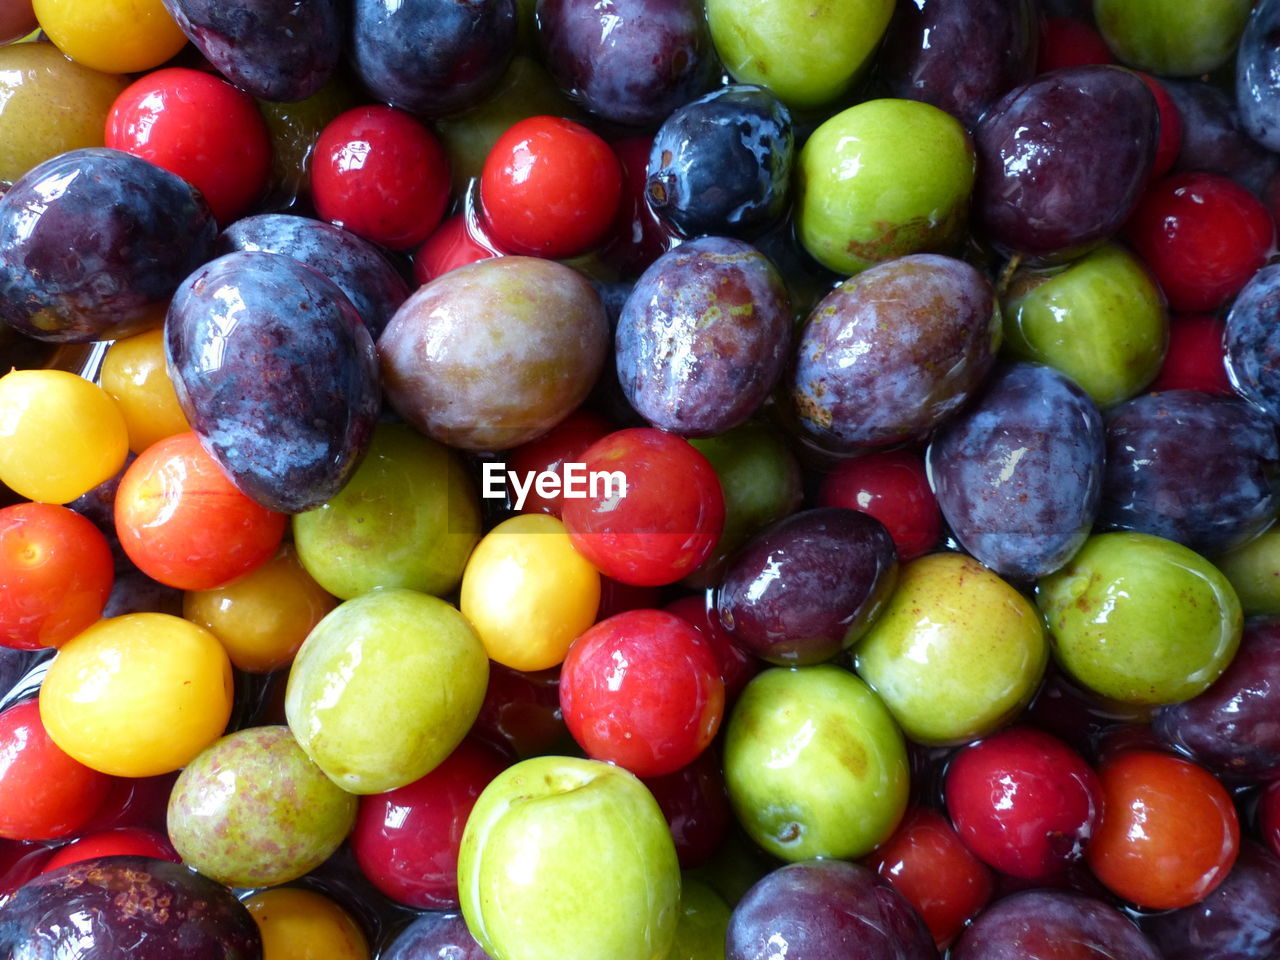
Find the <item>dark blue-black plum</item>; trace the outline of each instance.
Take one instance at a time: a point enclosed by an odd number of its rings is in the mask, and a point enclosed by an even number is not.
[[[377,360],[373,340],[348,298],[330,281],[292,258],[268,252],[234,252],[219,258],[189,277],[176,292],[166,320],[166,356],[182,408],[205,448],[244,493],[266,508],[294,514],[320,505],[341,491],[367,450],[380,407]]]
[[[1240,394],[1267,412],[1273,421],[1280,422],[1280,325],[1275,321],[1280,314],[1280,263],[1264,267],[1253,276],[1237,296],[1227,316],[1224,336],[1227,370],[1232,383]]]
[[[768,662],[786,666],[803,666],[828,661],[855,643],[874,621],[897,582],[898,558],[892,537],[882,523],[864,512],[835,507],[814,509],[791,515],[748,542],[731,561],[717,596],[718,617],[737,645]]]
[[[1096,517],[1102,489],[1105,437],[1102,415],[1087,394],[1072,379],[1047,366],[1017,362],[994,374],[981,398],[939,430],[927,453],[928,471],[944,517],[965,549],[1002,576],[1026,580],[1042,577],[1063,566],[1085,541]]]
[[[494,90],[514,55],[516,36],[516,0],[354,0],[350,58],[361,81],[375,97],[400,108],[429,118],[460,112],[480,103]]]
[[[705,19],[702,0],[611,0],[607,4],[594,0],[537,0],[536,11],[543,57],[560,87],[592,113],[616,123],[637,127],[657,127],[671,112],[705,92],[713,84],[717,62]]]
[[[974,201],[978,224],[986,237],[1004,251],[1043,261],[1072,259],[1099,245],[1118,232],[1136,206],[1149,179],[1158,139],[1158,110],[1153,94],[1136,74],[1118,67],[1094,65],[1053,70],[1006,94],[985,113],[973,131],[979,162]]]
[[[784,280],[770,261],[749,244],[735,239],[708,237],[682,244],[655,261],[635,285],[625,303],[616,330],[616,365],[620,385],[630,405],[654,426],[687,437],[712,437],[746,421],[767,397],[782,372],[789,352],[792,311]]]
[[[882,76],[890,96],[925,101],[953,115],[971,128],[988,106],[1011,89],[1031,79],[1034,72],[1038,39],[1036,0],[917,0],[911,3],[898,3],[887,33],[881,63]]]
[[[1228,176],[1260,196],[1280,167],[1280,157],[1255,141],[1242,129],[1234,98],[1216,85],[1198,80],[1161,79],[1162,83],[1177,107],[1183,122],[1183,141],[1174,169],[1181,171],[1201,171],[1217,173]]]
[[[462,916],[455,912],[427,912],[422,914],[398,935],[381,955],[381,960],[490,960],[489,956],[470,933]]]
[[[161,324],[169,297],[186,276],[211,257],[218,227],[203,197],[183,179],[140,158],[115,150],[91,148],[68,151],[34,167],[0,198],[0,319],[27,336],[46,341],[79,342],[121,338]]]
[[[839,860],[812,860],[791,864],[772,871],[750,888],[732,911],[726,937],[725,960],[859,960],[937,960],[938,953],[924,923],[905,898],[863,866]]]
[[[1236,59],[1236,99],[1241,127],[1254,139],[1271,150],[1280,150],[1280,45],[1276,42],[1280,34],[1280,2],[1276,0],[1260,0],[1251,15],[1238,47]]]
[[[1051,890],[1034,890],[1014,894],[999,901],[979,915],[952,947],[950,960],[1027,960],[1032,957],[1056,960],[1161,960],[1161,954],[1130,920],[1103,901],[1071,892]]]
[[[347,4],[339,0],[228,0],[162,0],[167,10],[208,62],[236,86],[263,100],[292,102],[309,98],[333,75],[341,58],[346,27]]]
[[[305,217],[283,214],[262,214],[245,218],[229,226],[219,237],[216,249],[218,255],[236,251],[263,251],[287,255],[325,276],[342,290],[360,315],[375,341],[390,318],[410,293],[409,285],[376,246],[337,226]]]
[[[1111,409],[1107,413],[1107,461],[1100,521],[1112,528],[1152,534],[1176,541],[1211,557],[1247,540],[1267,526],[1280,510],[1276,472],[1280,455],[1274,424],[1257,408],[1237,398],[1213,395],[1191,390],[1176,390],[1143,395]]]
[[[794,148],[794,135],[790,113],[782,103],[762,88],[750,85],[731,85],[706,95],[676,110],[664,121],[654,139],[647,171],[647,200],[654,212],[686,237],[713,234],[752,236],[775,224],[787,209]]]

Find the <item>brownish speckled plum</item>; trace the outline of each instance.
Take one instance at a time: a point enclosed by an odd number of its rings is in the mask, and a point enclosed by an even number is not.
[[[522,444],[546,432],[583,402],[599,375],[608,346],[609,326],[599,295],[578,272],[553,260],[512,256],[481,261],[453,270],[422,287],[397,310],[378,342],[384,389],[393,407],[415,428],[441,442],[467,450],[502,450]]]
[[[252,916],[229,890],[179,864],[137,856],[118,856],[82,861],[53,870],[28,882],[0,907],[0,955],[7,960],[113,960],[127,956],[131,960],[262,960],[262,940]]]
[[[687,437],[713,437],[745,422],[767,397],[781,373],[788,354],[792,318],[790,301],[783,278],[767,257],[740,240],[706,236],[683,244],[659,258],[639,279],[623,308],[616,332],[616,352],[619,381],[630,404],[655,427]]]
[[[323,863],[343,841],[353,825],[358,800],[334,784],[308,757],[286,726],[270,726],[245,729],[221,738],[192,761],[177,778],[170,799],[167,818],[168,836],[185,862],[210,878],[229,885],[247,887],[272,886],[296,879]]]
[[[801,428],[820,446],[839,453],[922,438],[967,401],[991,368],[1000,342],[1000,317],[993,287],[977,269],[961,261],[940,255],[918,254],[880,264],[844,282],[817,305],[802,333],[791,385],[791,396]]]

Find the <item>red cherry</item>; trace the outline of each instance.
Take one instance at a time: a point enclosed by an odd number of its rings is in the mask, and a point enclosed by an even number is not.
[[[252,97],[218,77],[202,71],[175,67],[155,71],[140,78],[119,95],[107,117],[104,144],[143,158],[182,177],[203,193],[220,225],[225,226],[247,212],[265,191],[271,169],[272,149],[270,133]]]
[[[38,840],[62,837],[74,833],[89,820],[105,798],[112,778],[77,762],[61,750],[47,733],[40,717],[38,700],[28,700],[6,709],[0,715],[0,837],[18,840]]]
[[[714,601],[709,602],[706,596],[699,595],[680,599],[667,605],[665,610],[684,619],[701,632],[715,654],[720,666],[720,673],[725,686],[726,705],[732,704],[749,681],[764,668],[763,662],[737,645],[724,627],[714,606]]]
[[[564,463],[580,461],[583,454],[591,445],[614,430],[614,426],[606,419],[598,414],[580,408],[572,413],[543,436],[515,448],[507,456],[507,469],[524,477],[550,472],[562,477]],[[551,497],[540,496],[531,485],[521,512],[545,512],[557,517],[561,516],[563,497],[559,490]]]
[[[1211,314],[1184,314],[1171,317],[1168,347],[1159,373],[1148,389],[1153,392],[1180,389],[1188,389],[1228,396],[1235,396],[1226,369],[1223,341],[1225,324],[1223,320]]]
[[[1181,150],[1183,138],[1183,124],[1181,112],[1164,86],[1159,80],[1145,73],[1135,71],[1152,92],[1157,104],[1160,134],[1150,179],[1154,181],[1166,175],[1173,167]]]
[[[692,762],[710,743],[719,727],[724,708],[724,689],[716,659],[705,639],[694,627],[675,615],[656,610],[634,610],[614,616],[588,629],[571,647],[561,670],[560,701],[569,731],[590,757],[616,763],[640,777],[655,777],[674,772]]]
[[[377,105],[354,108],[337,116],[322,131],[316,143],[311,175],[312,199],[319,216],[366,239],[394,249],[409,249],[423,242],[439,225],[449,198],[451,183],[448,157],[438,139],[412,115],[391,107]]]
[[[966,847],[956,832],[939,813],[926,807],[912,807],[907,813],[892,836],[865,861],[867,866],[889,882],[920,914],[940,948],[956,936],[964,926],[991,898],[994,883],[990,871]]]
[[[353,854],[366,877],[387,896],[412,907],[438,910],[458,907],[457,868],[458,854],[466,821],[482,790],[508,765],[502,756],[489,746],[465,739],[442,763],[420,779],[390,792],[362,797],[350,840]]]
[[[1217,309],[1235,295],[1271,255],[1275,245],[1275,225],[1268,210],[1255,195],[1226,176],[1204,172],[1180,173],[1153,184],[1148,190],[1126,227],[1126,236],[1164,291],[1173,311],[1205,311]]]
[[[1048,17],[1041,22],[1038,57],[1038,70],[1042,73],[1065,67],[1115,63],[1114,57],[1100,33],[1090,25],[1071,17]]]
[[[867,513],[881,521],[890,532],[901,560],[906,561],[927,553],[937,544],[942,532],[942,515],[928,480],[922,455],[913,450],[902,448],[888,451],[876,452],[841,462],[824,479],[818,495],[818,505],[822,507],[842,507]]]
[[[156,831],[138,827],[122,827],[90,834],[59,848],[45,864],[40,872],[44,873],[66,865],[105,856],[132,855],[168,860],[177,863],[182,861],[166,836]]]
[[[420,286],[460,266],[501,255],[498,251],[491,249],[473,235],[469,228],[464,214],[459,213],[444,220],[419,247],[413,256],[413,274],[415,280]]]
[[[1072,861],[1079,860],[1101,816],[1101,794],[1097,776],[1081,756],[1056,737],[1030,727],[1014,727],[961,750],[953,759],[946,775],[946,807],[963,842],[984,862],[1009,875],[1042,881],[1063,874]]]
[[[669,825],[681,867],[686,870],[699,866],[711,859],[728,834],[732,821],[732,816],[720,761],[714,749],[708,749],[683,768],[667,775],[647,779],[643,782],[654,796]]]
[[[484,162],[480,187],[481,207],[491,237],[505,252],[553,258],[572,257],[590,250],[604,239],[617,212],[622,188],[622,172],[617,156],[599,136],[577,123],[556,117],[540,116],[518,121],[497,140]]]

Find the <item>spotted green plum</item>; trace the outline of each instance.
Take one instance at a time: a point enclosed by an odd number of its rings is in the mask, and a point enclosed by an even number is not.
[[[196,757],[180,774],[170,795],[167,816],[168,836],[185,863],[210,878],[231,887],[275,886],[299,878],[321,864],[336,850],[353,826],[358,799],[335,785],[307,756],[286,726],[266,726],[241,730],[221,738]]]
[[[1207,689],[1231,661],[1240,643],[1243,617],[1240,602],[1228,579],[1206,559],[1181,544],[1155,536],[1130,532],[1116,532],[1092,536],[1065,567],[1039,582],[1035,596],[1053,634],[1055,659],[1061,668],[1084,687],[1113,700],[1142,705],[1158,705],[1186,701]]]

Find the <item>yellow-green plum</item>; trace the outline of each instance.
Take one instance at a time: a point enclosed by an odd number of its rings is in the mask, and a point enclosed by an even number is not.
[[[851,275],[883,261],[918,252],[947,252],[963,237],[976,171],[974,146],[960,122],[935,106],[912,100],[880,99],[857,104],[827,120],[812,134],[801,151],[797,170],[795,211],[798,237],[814,258],[835,272]]]
[[[406,785],[427,774],[449,755],[470,729],[481,707],[488,680],[488,660],[480,639],[464,616],[443,600],[410,589],[379,589],[340,604],[313,629],[300,649],[290,672],[284,702],[289,727],[308,756],[337,784],[352,794],[380,793]]]
[[[725,960],[725,942],[731,911],[721,896],[705,882],[685,876],[682,880],[680,915],[674,945],[665,960]]]
[[[881,696],[908,738],[929,746],[969,742],[1000,728],[1026,706],[1041,680],[1050,655],[1039,611],[1018,590],[974,559],[958,553],[938,553],[919,558],[901,569],[898,587],[881,616],[854,650],[856,671]]]
[[[598,761],[545,755],[515,764],[493,780],[478,798],[464,829],[458,861],[458,882],[462,913],[474,937],[494,960],[664,960],[673,944],[680,913],[681,879],[672,835],[654,797],[640,781],[624,769]]]
[[[1054,655],[1058,664],[1081,685],[1112,700],[1144,705],[1175,704],[1205,691],[1229,664],[1240,644],[1243,618],[1240,601],[1226,577],[1208,561],[1182,544],[1143,533],[1117,532],[1092,536],[1066,567],[1038,582],[1036,596],[1054,638]]]
[[[1236,592],[1246,617],[1259,616],[1275,617],[1280,614],[1280,529],[1273,526],[1261,535],[1215,559],[1214,564],[1229,580]]]
[[[771,668],[750,681],[736,703],[728,723],[724,749],[725,776],[731,804],[748,835],[767,852],[788,862],[823,857],[852,859],[868,853],[889,836],[904,813],[908,796],[909,777],[904,740],[883,702],[855,674],[832,664],[793,669]]]
[[[1255,0],[1094,0],[1093,7],[1099,29],[1110,48],[1123,63],[1151,73],[1167,76],[1196,76],[1211,72],[1231,60]]]

